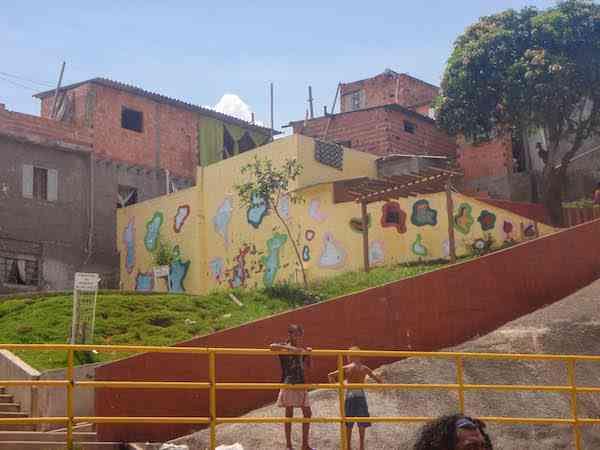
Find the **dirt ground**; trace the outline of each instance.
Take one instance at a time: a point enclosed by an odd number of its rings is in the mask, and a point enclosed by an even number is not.
[[[538,353],[557,354],[600,354],[600,280],[561,301],[511,322],[489,334],[448,350],[475,352]],[[465,395],[466,412],[473,416],[543,417],[568,418],[570,414],[570,394],[538,393],[531,392],[515,393],[492,391],[481,392],[471,391]],[[530,384],[563,385],[567,383],[567,372],[564,364],[552,362],[465,361],[465,382],[487,384]],[[409,415],[414,416],[434,416],[457,412],[457,394],[445,391],[392,391],[370,390],[368,394],[371,416]],[[562,425],[553,426],[499,425],[488,425],[495,449],[508,450],[574,449],[571,427]],[[455,367],[451,361],[412,358],[377,368],[377,372],[389,383],[455,383]],[[219,425],[217,434],[219,444],[241,443],[245,450],[258,450],[285,449],[282,425]],[[375,450],[411,449],[419,425],[400,425],[374,424],[367,432],[367,448]],[[309,394],[314,416],[334,416],[338,414],[338,396],[334,390],[317,390]],[[339,449],[339,425],[333,424],[311,426],[311,445],[317,449]],[[577,383],[582,386],[600,386],[600,363],[578,363],[576,369]],[[600,417],[600,394],[579,394],[579,417]],[[583,449],[600,449],[600,426],[581,426]],[[187,444],[191,450],[207,449],[207,433],[204,431],[172,441],[179,444]],[[274,404],[251,412],[248,416],[281,416],[283,411]],[[293,425],[295,448],[300,449],[300,425]]]

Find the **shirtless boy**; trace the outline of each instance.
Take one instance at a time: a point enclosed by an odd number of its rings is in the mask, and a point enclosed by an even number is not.
[[[344,384],[362,384],[366,382],[368,376],[380,384],[384,381],[367,366],[362,363],[360,357],[350,356],[348,364],[343,367]],[[367,403],[366,394],[363,389],[347,388],[345,403],[345,413],[346,417],[370,417]],[[366,428],[371,426],[370,422],[357,422],[359,432],[360,444],[360,450],[365,450],[365,434]],[[348,421],[347,426],[348,430],[347,435],[347,449],[351,450],[351,436],[354,423]],[[339,372],[337,370],[328,374],[330,383],[339,382]],[[351,347],[350,350],[361,350],[357,347]]]

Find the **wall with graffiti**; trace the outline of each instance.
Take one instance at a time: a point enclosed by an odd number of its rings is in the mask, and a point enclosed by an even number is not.
[[[199,206],[199,191],[195,188],[190,188],[179,192],[120,209],[117,215],[118,245],[121,261],[121,282],[124,289],[151,292],[170,292],[177,293],[202,291],[199,267],[199,261],[193,261],[198,248],[199,224],[198,218]],[[169,268],[169,276],[155,279],[153,272],[153,253],[161,243],[169,248],[173,256],[173,260]]]
[[[198,185],[194,188],[119,211],[121,271],[125,289],[165,290],[167,286],[155,286],[151,271],[150,257],[158,233],[167,235],[177,247],[178,255],[171,269],[171,292],[204,293],[214,289],[247,288],[302,281],[297,252],[309,278],[313,280],[352,270],[361,270],[363,266],[362,220],[360,206],[353,202],[333,203],[333,181],[376,175],[375,156],[347,149],[324,147],[320,155],[314,140],[296,135],[197,170]],[[448,217],[445,192],[368,204],[369,260],[372,266],[449,258]],[[455,193],[452,219],[458,256],[522,240],[553,232],[551,228],[460,194]],[[297,158],[303,166],[303,174],[293,187],[303,198],[303,202],[294,204],[286,197],[279,199],[278,210],[285,222],[285,226],[261,198],[254,199],[250,207],[244,207],[237,197],[234,186],[244,181],[240,168],[252,160],[258,151],[278,165],[288,158]]]

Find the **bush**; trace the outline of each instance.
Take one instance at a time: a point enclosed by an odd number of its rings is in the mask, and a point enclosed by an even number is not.
[[[323,300],[319,295],[301,287],[299,285],[288,283],[278,283],[263,289],[264,294],[271,298],[282,299],[287,301],[292,304],[299,304],[306,305],[316,303]]]

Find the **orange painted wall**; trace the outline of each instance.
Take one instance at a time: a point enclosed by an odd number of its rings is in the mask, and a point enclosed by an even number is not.
[[[591,249],[600,234],[600,219],[496,253],[448,268],[293,311],[193,340],[183,345],[225,347],[264,347],[274,341],[284,338],[288,323],[304,324],[307,345],[317,348],[346,348],[352,344],[367,349],[435,350],[461,343],[479,334],[485,334],[507,322],[560,299],[600,277],[600,252]],[[208,416],[208,400],[206,391],[98,389],[96,393],[96,415],[103,416]],[[102,366],[95,371],[98,380],[124,380],[207,381],[207,358],[203,356],[156,354],[145,354]],[[217,358],[217,377],[220,382],[278,382],[280,374],[277,357],[249,357],[229,356]],[[116,441],[161,441],[191,432],[195,428],[187,425],[121,425],[99,424],[99,440]],[[236,416],[274,400],[276,393],[267,391],[218,391],[218,416]],[[316,358],[308,381],[325,381],[327,371],[335,367],[334,359]],[[376,366],[386,361],[372,359],[371,365]]]

